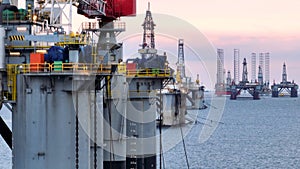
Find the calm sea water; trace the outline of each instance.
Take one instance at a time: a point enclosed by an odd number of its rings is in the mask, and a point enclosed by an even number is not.
[[[193,125],[189,133],[185,138],[189,167],[194,169],[203,168],[287,168],[300,168],[300,99],[287,97],[281,98],[276,98],[264,97],[260,100],[252,100],[248,98],[239,99],[235,101],[230,100],[226,100],[225,107],[221,121],[212,136],[204,143],[199,143],[199,134],[203,127],[209,109],[199,111],[198,116],[198,123]],[[164,168],[168,169],[187,168],[187,164],[182,142],[181,142],[164,154]],[[0,169],[11,168],[11,151],[1,138],[0,141]],[[11,125],[10,118],[10,114],[1,112],[1,114]]]
[[[281,98],[275,98],[265,97],[260,100],[251,100],[251,98],[241,98],[235,101],[229,100],[226,101],[225,108],[220,124],[209,140],[203,143],[199,143],[199,132],[204,125],[199,124],[194,126],[189,134],[185,139],[188,159],[190,167],[194,169],[203,168],[292,168],[300,168],[300,99],[287,97]],[[165,163],[165,168],[171,169],[174,168],[187,168],[182,142],[164,155]],[[206,117],[208,109],[198,114],[198,120],[204,122],[202,117]]]

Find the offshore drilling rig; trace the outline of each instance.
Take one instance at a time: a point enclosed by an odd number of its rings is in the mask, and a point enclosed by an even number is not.
[[[238,95],[239,95],[242,90],[248,91],[248,93],[252,95],[254,100],[258,100],[259,98],[259,93],[261,90],[261,85],[260,85],[256,83],[249,83],[248,79],[248,75],[247,66],[246,58],[244,58],[243,63],[242,81],[240,81],[236,85],[234,81],[231,85],[231,92],[230,99],[232,100],[236,100]]]
[[[3,0],[0,9],[0,38],[1,98],[1,106],[10,104],[12,108],[12,133],[0,117],[1,135],[12,149],[14,169],[57,168],[73,169],[85,168],[156,168],[156,104],[153,104],[153,99],[157,98],[153,91],[163,88],[164,83],[172,78],[172,73],[165,63],[166,55],[157,55],[154,44],[154,25],[151,15],[150,9],[147,10],[144,25],[144,38],[150,37],[150,42],[143,40],[143,47],[139,51],[142,57],[131,63],[124,64],[122,53],[122,43],[116,42],[116,36],[125,30],[125,23],[115,21],[120,17],[129,16],[134,16],[136,12],[136,0],[87,0],[83,1],[61,0],[38,0],[35,4],[33,0],[26,0],[26,9],[19,9],[7,0]],[[89,18],[97,18],[97,22],[89,22],[83,23],[81,32],[74,34],[65,31],[64,26],[71,30],[71,21],[66,24],[62,23],[62,15],[67,16],[71,20],[72,9],[69,16],[61,9],[68,5],[77,7],[77,13]],[[93,42],[98,39],[98,43]]]
[[[271,87],[272,91],[272,97],[284,96],[284,92],[286,91],[290,96],[291,97],[298,97],[298,85],[293,81],[288,81],[287,76],[287,72],[286,65],[284,62],[283,66],[282,75],[282,81],[278,84],[275,83],[275,81]]]

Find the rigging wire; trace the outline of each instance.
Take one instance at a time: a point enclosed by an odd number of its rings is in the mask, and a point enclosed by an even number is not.
[[[189,165],[187,153],[186,148],[185,141],[183,136],[182,127],[181,126],[183,125],[180,124],[180,128],[182,140],[184,150],[185,154],[185,155],[187,166],[188,169],[190,168]]]
[[[160,142],[160,169],[162,169],[162,165],[163,167],[163,169],[165,169],[165,165],[163,153],[162,137],[162,123],[163,115],[161,111],[162,111],[162,99],[161,88],[160,90],[160,105],[159,112],[160,110],[159,122],[159,126]]]
[[[75,102],[76,106],[75,113],[76,118],[74,119],[76,119],[75,124],[75,163],[76,163],[75,165],[76,169],[79,169],[79,127],[78,112],[78,93],[77,90],[75,95],[76,99],[76,104]]]
[[[97,104],[96,106],[97,101],[96,103],[97,95],[96,89],[95,87],[94,94],[94,169],[97,169],[97,110],[96,112]]]
[[[112,160],[116,161],[115,160],[114,149],[113,139],[112,128],[112,117],[110,116],[112,116],[111,112],[112,114],[111,107],[112,109],[111,104],[111,80],[109,76],[108,76],[107,80],[107,84],[106,89],[107,87],[106,96],[107,101],[106,105],[107,103],[107,107],[108,113],[107,111],[109,118],[110,134],[110,168],[112,169]]]

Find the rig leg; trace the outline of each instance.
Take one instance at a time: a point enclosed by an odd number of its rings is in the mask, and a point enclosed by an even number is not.
[[[260,99],[259,95],[261,90],[261,86],[256,86],[253,92],[253,100],[259,100]]]
[[[236,100],[237,94],[238,96],[237,86],[236,85],[232,85],[231,87],[231,91],[230,100]]]
[[[272,97],[278,97],[279,91],[278,92],[278,87],[277,86],[273,86],[272,89]]]
[[[272,91],[272,97],[278,97],[278,91]]]
[[[259,92],[258,91],[254,91],[253,96],[253,100],[259,100],[260,99],[259,94]]]
[[[291,89],[291,97],[298,97],[297,94],[297,88],[293,87]]]

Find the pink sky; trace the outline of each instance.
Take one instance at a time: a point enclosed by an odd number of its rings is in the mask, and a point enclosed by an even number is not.
[[[233,48],[240,49],[241,61],[244,56],[249,60],[252,52],[260,53],[261,52],[270,52],[271,60],[271,72],[270,81],[274,80],[278,81],[281,79],[282,63],[287,62],[288,79],[300,83],[299,71],[297,67],[300,62],[300,0],[288,0],[284,1],[280,0],[256,0],[246,1],[228,0],[224,1],[216,0],[187,0],[183,1],[165,0],[151,0],[151,9],[152,13],[167,14],[181,19],[193,25],[211,41],[215,48],[221,48],[225,50],[225,68],[232,71]],[[138,14],[145,14],[149,0],[137,0],[137,10]],[[170,22],[169,26],[175,29],[179,26]],[[154,18],[154,22],[159,22],[160,18]],[[249,64],[248,68],[249,76],[251,71]],[[140,25],[142,21],[136,27],[141,30]],[[158,31],[160,25],[156,25]],[[167,32],[159,32],[162,33],[169,33]],[[172,52],[177,54],[177,51]]]
[[[300,63],[300,0],[287,0],[285,1],[279,0],[213,0],[137,0],[137,13],[144,16],[149,2],[151,2],[151,11],[155,14],[163,14],[178,18],[190,24],[201,33],[213,44],[214,48],[220,48],[224,49],[225,55],[225,68],[232,71],[233,48],[240,48],[241,60],[245,57],[249,60],[252,52],[260,53],[261,52],[270,52],[271,60],[271,81],[275,80],[280,81],[283,61],[287,63],[288,79],[300,83],[300,76],[298,76],[298,63]],[[189,31],[190,27],[176,23],[162,20],[169,23],[158,24],[156,28],[156,33],[174,36],[178,38],[198,40],[196,35],[191,34],[196,30]],[[127,29],[128,32],[141,33],[142,31],[141,24],[143,21],[142,17],[133,17],[131,18],[121,18],[126,22],[131,21],[135,26],[133,30]],[[75,23],[73,29],[77,30],[81,22],[86,19],[82,16],[77,15],[73,18]],[[171,53],[176,54],[177,50],[176,42],[174,39],[173,47],[165,49]],[[141,38],[134,44],[132,42],[130,50],[135,50],[134,48],[139,48],[137,44],[141,42]],[[172,44],[163,44],[163,40],[157,41],[157,46],[161,45],[161,49]],[[154,22],[159,23],[162,18],[158,17],[154,17]],[[211,63],[209,63],[208,68],[216,70]],[[180,30],[186,33],[179,34],[176,30]],[[186,40],[193,46],[193,42]],[[249,65],[247,70],[251,72]],[[203,83],[208,79],[202,79]],[[199,73],[196,69],[195,74]],[[128,54],[133,52],[127,51]],[[203,53],[198,54],[203,56]],[[187,65],[193,67],[193,65]]]

